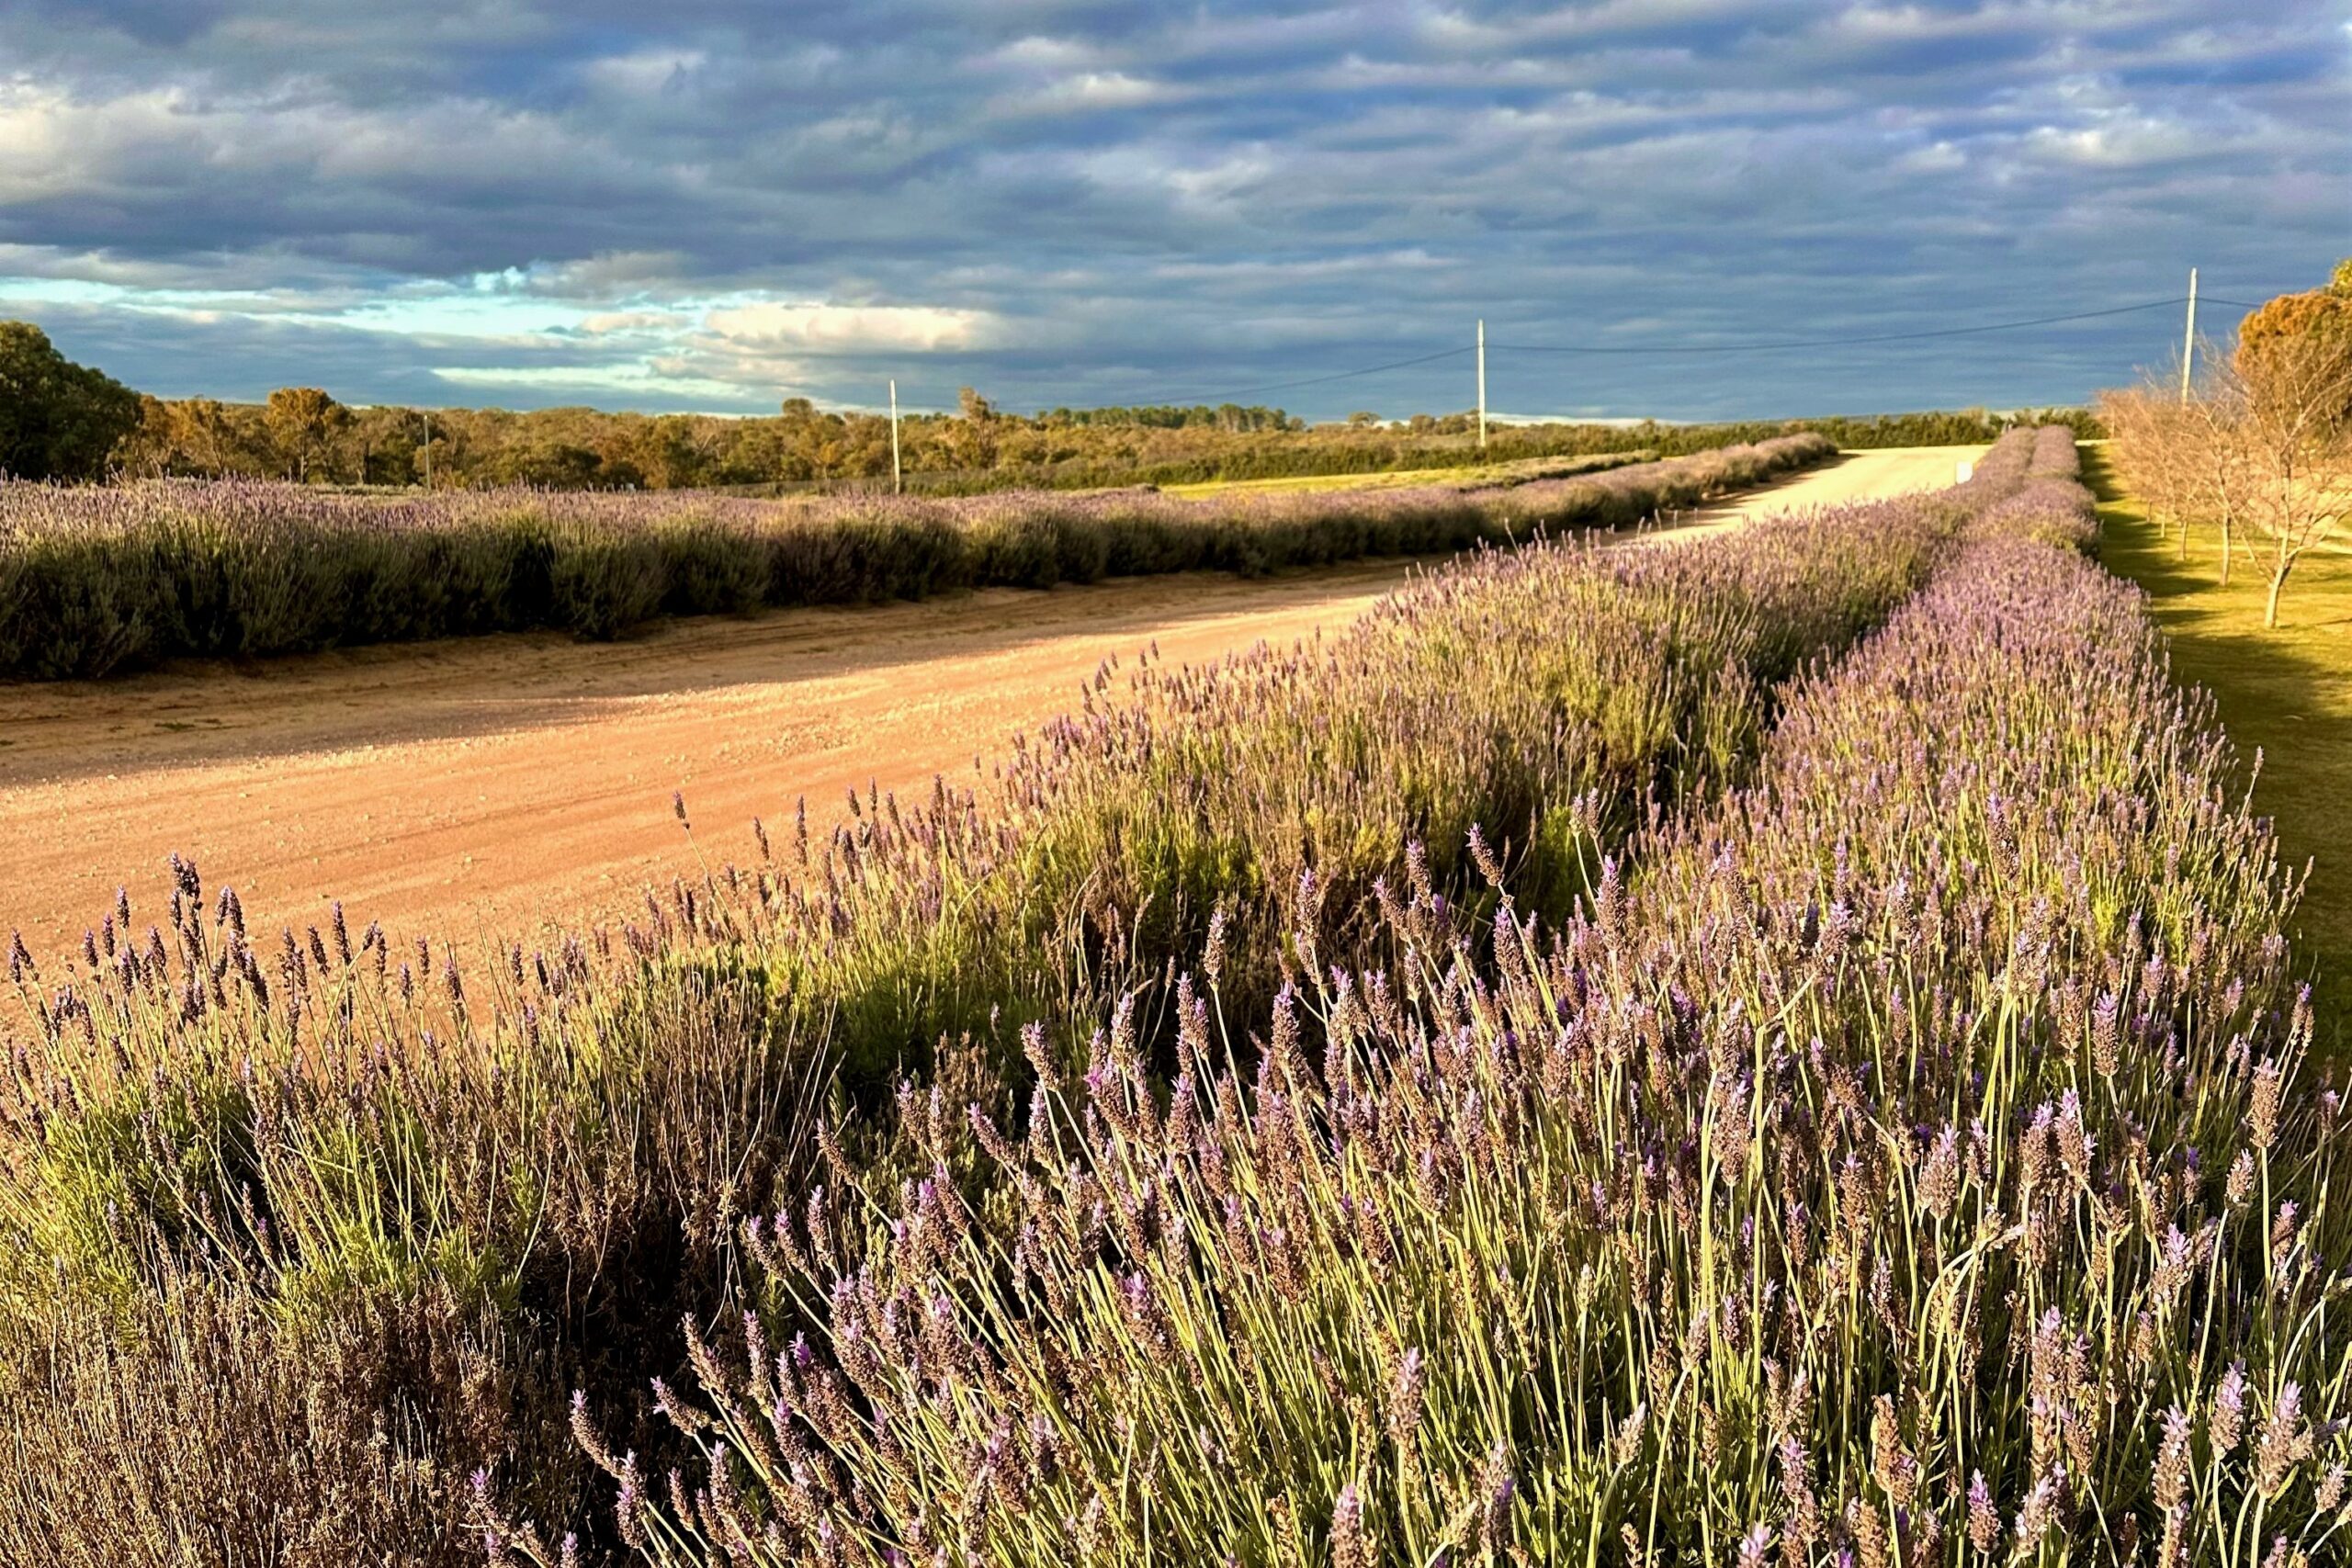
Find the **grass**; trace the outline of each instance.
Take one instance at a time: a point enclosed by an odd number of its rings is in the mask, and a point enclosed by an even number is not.
[[[2345,1060],[2352,1002],[2341,981],[2327,982],[2352,964],[2352,861],[2336,852],[2337,816],[2352,765],[2352,555],[2315,553],[2306,558],[2287,584],[2277,629],[2263,627],[2265,573],[2241,555],[2226,589],[2220,584],[2216,540],[2208,530],[2192,534],[2188,558],[2179,557],[2177,532],[2151,522],[2144,505],[2125,493],[2100,449],[2088,446],[2085,465],[2104,527],[2103,562],[2149,592],[2153,616],[2169,637],[2176,673],[2212,693],[2223,725],[2245,754],[2262,753],[2255,803],[2276,818],[2283,859],[2292,865],[2311,864],[2310,878],[2293,936],[2321,977],[2314,1002],[2322,1039],[2335,1060]]]

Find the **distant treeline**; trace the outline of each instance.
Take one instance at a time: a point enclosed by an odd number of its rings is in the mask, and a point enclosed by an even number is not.
[[[772,416],[650,415],[569,408],[533,412],[346,405],[319,388],[283,388],[258,404],[143,397],[59,356],[37,327],[6,322],[0,336],[0,473],[36,479],[254,478],[347,486],[477,490],[522,486],[555,490],[856,490],[890,483],[890,422],[879,414],[824,411],[797,397]],[[1383,421],[1368,412],[1312,426],[1279,408],[1236,405],[1055,409],[1029,416],[1006,412],[967,388],[956,412],[905,416],[899,441],[908,489],[938,495],[1015,488],[1075,489],[1370,473],[1643,449],[1669,457],[1810,430],[1851,447],[1988,441],[2011,423],[2059,423],[2094,434],[2088,413],[2064,410],[1939,412],[1691,425],[1552,423],[1492,425],[1486,452],[1478,452],[1474,412]]]
[[[675,489],[735,488],[764,492],[888,486],[891,469],[888,418],[824,411],[795,399],[775,417],[618,414],[575,408],[521,413],[492,410],[321,409],[298,389],[264,406],[146,400],[141,423],[116,452],[120,472],[140,477],[276,477],[381,486],[411,486],[425,479],[424,429],[431,424],[431,480],[435,488]],[[1392,424],[1359,419],[1313,426],[1270,409],[1136,409],[1010,414],[970,394],[958,413],[906,416],[900,443],[909,490],[936,495],[1013,488],[1080,489],[1371,473],[1635,450],[1675,456],[1811,430],[1849,447],[1989,442],[2010,423],[2061,423],[2090,434],[2089,416],[2077,411],[2028,411],[2014,417],[1981,411],[1702,425],[1570,423],[1494,425],[1482,456],[1472,414],[1424,415]]]

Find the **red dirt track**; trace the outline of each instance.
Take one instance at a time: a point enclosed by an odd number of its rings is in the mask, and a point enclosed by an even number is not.
[[[321,920],[330,900],[407,933],[521,932],[545,918],[621,913],[641,906],[640,888],[702,863],[673,813],[672,792],[683,791],[707,860],[749,859],[753,815],[783,829],[804,794],[818,828],[838,818],[850,787],[927,793],[931,780],[1000,751],[1012,734],[1076,705],[1080,685],[1108,657],[1128,658],[1154,637],[1170,661],[1201,661],[1263,638],[1283,642],[1346,623],[1409,572],[1400,562],[1268,581],[1187,574],[1049,591],[994,590],[929,602],[673,623],[626,643],[581,644],[560,635],[503,636],[228,666],[190,666],[101,683],[0,686],[0,840],[9,847],[0,928],[19,927],[36,953],[61,952],[109,909],[119,884],[155,919],[168,895],[164,863],[174,850],[194,858],[209,885],[234,885],[256,930]]]

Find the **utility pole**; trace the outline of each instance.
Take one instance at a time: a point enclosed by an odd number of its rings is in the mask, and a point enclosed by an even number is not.
[[[424,488],[428,491],[432,489],[430,414],[428,410],[419,410],[424,427],[423,465],[423,477]]]
[[[2189,401],[2195,341],[2198,287],[2198,270],[2192,266],[2189,277],[2180,393],[2181,402],[2185,405]]]
[[[894,490],[894,493],[902,493],[903,484],[900,455],[899,419],[895,382],[895,378],[890,378],[888,383]]]
[[[1478,443],[1483,454],[1487,446],[1487,423],[1486,342],[1483,319],[1479,319],[1476,327],[1476,379]]]

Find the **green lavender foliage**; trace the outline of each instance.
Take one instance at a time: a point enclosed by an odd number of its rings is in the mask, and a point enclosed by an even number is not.
[[[126,1506],[71,1538],[87,1562],[139,1532],[187,1529],[266,1560],[282,1528],[335,1541],[380,1537],[429,1562],[464,1517],[463,1475],[487,1463],[533,1516],[593,1528],[584,1466],[556,1417],[575,1383],[627,1396],[652,1373],[684,1371],[681,1318],[710,1319],[741,1287],[738,1222],[802,1169],[806,1107],[841,1068],[868,1083],[968,1030],[987,1051],[942,1058],[933,1080],[956,1096],[1001,1099],[1018,1021],[1084,1017],[1222,919],[1235,991],[1272,989],[1305,865],[1357,887],[1400,868],[1414,836],[1453,846],[1469,821],[1526,823],[1497,836],[1557,898],[1581,880],[1572,795],[1630,832],[1647,808],[1602,790],[1679,797],[1736,772],[1760,739],[1767,682],[1865,629],[1915,585],[1960,511],[1926,503],[1759,525],[1753,543],[1600,552],[1556,544],[1467,559],[1416,583],[1358,633],[1303,650],[1260,649],[1208,670],[1149,671],[1015,752],[982,798],[943,784],[928,803],[871,799],[832,837],[760,830],[761,858],[650,902],[642,920],[479,961],[334,922],[308,934],[247,932],[237,897],[183,865],[172,907],[151,924],[122,904],[98,919],[79,956],[11,957],[35,1033],[13,1062],[0,1146],[0,1324],[35,1373],[0,1396],[7,1427],[38,1457],[0,1505],[0,1546],[41,1540],[80,1475],[108,1474]],[[217,1510],[211,1478],[233,1464],[273,1506],[254,1515]],[[318,1355],[335,1366],[333,1431],[302,1417]],[[292,1432],[346,1458],[320,1464],[369,1483],[322,1489]],[[1332,899],[1331,954],[1373,933]],[[1447,886],[1476,891],[1464,857],[1447,853]],[[634,1423],[649,1453],[664,1441],[650,1407]],[[178,1433],[178,1447],[132,1440],[142,1424]],[[244,1407],[220,1399],[223,1379],[252,1392]]]

